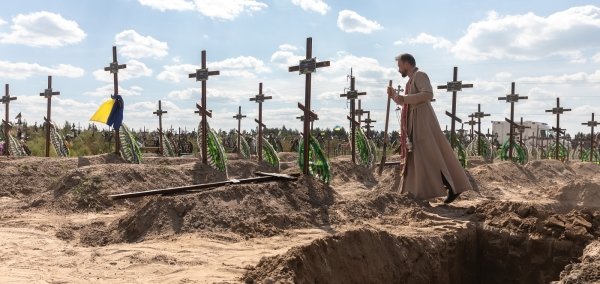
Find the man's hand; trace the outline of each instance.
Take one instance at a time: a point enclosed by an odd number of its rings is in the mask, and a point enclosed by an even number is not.
[[[391,99],[397,104],[400,105],[404,104],[404,97],[396,94],[396,90],[392,87],[387,86],[389,87],[387,89],[388,97]]]

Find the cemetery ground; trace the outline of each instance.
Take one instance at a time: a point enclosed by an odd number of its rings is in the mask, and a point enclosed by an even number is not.
[[[369,169],[353,164],[349,155],[330,159],[333,179],[329,185],[311,177],[302,175],[295,181],[277,181],[264,183],[232,185],[185,194],[112,200],[107,195],[225,180],[224,174],[202,164],[197,157],[179,158],[146,157],[143,164],[128,164],[113,154],[74,158],[0,157],[0,275],[2,282],[55,283],[340,283],[551,283],[594,283],[600,279],[600,164],[536,160],[523,165],[499,161],[489,164],[473,159],[466,170],[479,192],[468,192],[450,205],[414,200],[397,192],[397,167],[386,167],[380,177],[376,167]],[[280,153],[281,170],[230,153],[229,178],[253,177],[255,171],[298,173],[297,153]],[[394,155],[388,161],[398,160]]]

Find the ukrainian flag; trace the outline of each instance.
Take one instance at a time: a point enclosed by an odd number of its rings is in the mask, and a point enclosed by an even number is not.
[[[94,115],[90,119],[90,121],[93,121],[106,124],[113,127],[115,130],[119,130],[123,120],[124,102],[120,95],[113,95],[110,100],[105,101],[98,109]]]

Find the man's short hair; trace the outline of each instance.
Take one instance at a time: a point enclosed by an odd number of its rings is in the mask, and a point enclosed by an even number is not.
[[[405,53],[395,57],[396,61],[399,61],[406,62],[413,66],[416,66],[416,61],[414,57],[411,54]]]

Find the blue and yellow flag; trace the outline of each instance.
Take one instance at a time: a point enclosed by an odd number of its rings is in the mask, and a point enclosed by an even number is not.
[[[113,127],[115,130],[119,130],[123,120],[124,102],[120,95],[113,95],[110,100],[105,101],[98,109],[94,115],[90,119],[90,121],[93,121],[106,124]]]

